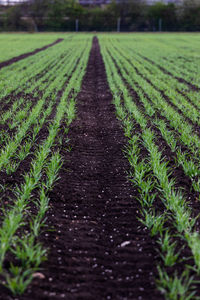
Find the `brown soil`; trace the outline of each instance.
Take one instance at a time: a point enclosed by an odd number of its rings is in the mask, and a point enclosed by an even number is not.
[[[127,172],[129,168],[128,160],[123,156],[123,149],[127,142],[116,118],[114,105],[111,104],[112,98],[107,82],[104,64],[101,55],[97,38],[94,38],[86,73],[83,80],[82,87],[77,99],[77,118],[72,124],[69,132],[70,144],[72,148],[70,153],[63,148],[64,163],[60,175],[60,179],[50,196],[51,206],[47,215],[47,224],[50,229],[53,225],[54,230],[42,234],[43,243],[49,247],[49,254],[48,261],[42,265],[41,272],[45,275],[45,279],[34,279],[24,296],[13,298],[5,288],[1,287],[0,291],[1,299],[30,299],[100,299],[164,299],[156,290],[155,284],[157,257],[154,241],[150,237],[149,233],[141,224],[137,218],[139,214],[139,205],[136,199],[138,195],[136,189],[127,179]]]
[[[10,65],[16,62],[26,58],[30,56],[34,55],[39,52],[42,51],[46,50],[48,48],[53,46],[58,43],[59,43],[64,40],[62,39],[58,39],[52,43],[45,46],[41,48],[36,49],[33,51],[26,53],[23,54],[16,57],[14,57],[6,61],[0,63],[0,69],[2,69],[2,68]]]

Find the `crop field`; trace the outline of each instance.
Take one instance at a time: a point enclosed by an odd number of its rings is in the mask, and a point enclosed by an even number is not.
[[[122,300],[183,300],[200,299],[200,105],[200,52],[200,34],[69,34],[0,34],[0,102],[1,106],[0,127],[0,300],[53,299]]]
[[[7,60],[12,58],[35,50],[36,49],[41,48],[47,45],[56,41],[57,39],[62,38],[62,34],[47,34],[49,35],[43,34],[38,35],[28,34],[30,35],[24,34],[1,34],[0,37],[0,45],[1,50],[0,57],[0,63]]]

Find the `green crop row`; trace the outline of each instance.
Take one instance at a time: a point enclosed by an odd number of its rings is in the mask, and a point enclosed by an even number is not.
[[[153,67],[146,67],[146,60],[135,59],[135,44],[128,37],[125,43],[122,38],[112,36],[108,38],[102,35],[100,38],[101,50],[106,68],[107,78],[112,92],[117,115],[121,121],[128,140],[128,145],[126,149],[126,154],[129,160],[131,169],[130,174],[130,179],[138,188],[140,194],[139,201],[141,208],[141,222],[148,228],[150,233],[157,241],[162,263],[158,263],[158,275],[157,284],[160,291],[164,294],[166,299],[196,299],[197,295],[194,278],[198,278],[200,274],[200,258],[199,254],[200,238],[198,227],[198,216],[194,217],[193,211],[190,206],[190,200],[184,190],[176,184],[176,180],[173,176],[173,170],[168,166],[169,162],[163,153],[165,145],[160,146],[158,137],[162,137],[167,147],[171,149],[171,157],[175,168],[181,165],[186,176],[193,180],[192,188],[199,193],[199,145],[200,140],[189,120],[193,121],[196,126],[198,125],[198,108],[176,91],[175,77],[171,80],[168,73],[168,80],[162,80],[161,71],[158,67],[157,74]],[[194,265],[188,263],[187,258],[183,258],[184,249],[187,245],[190,249]],[[140,45],[142,53],[143,45],[138,43],[137,52]],[[182,260],[182,272],[178,271],[180,266]],[[178,245],[174,235],[180,240]],[[188,147],[188,152],[184,149],[183,145]]]
[[[64,133],[59,137],[64,141],[68,141],[67,136],[69,126],[75,116],[75,98],[80,90],[88,59],[91,46],[91,37],[86,37],[79,41],[69,40],[46,50],[46,54],[38,53],[36,57],[29,57],[23,61],[24,72],[19,62],[15,64],[15,74],[13,74],[11,66],[1,71],[5,79],[0,92],[2,99],[7,96],[10,101],[14,101],[1,117],[1,124],[6,126],[4,132],[4,139],[1,139],[0,158],[1,163],[0,170],[11,174],[16,170],[28,155],[32,154],[29,170],[23,173],[24,180],[21,184],[14,187],[9,201],[9,207],[5,204],[2,208],[3,215],[1,219],[0,232],[0,270],[4,278],[3,284],[9,288],[13,294],[22,294],[32,280],[34,274],[40,267],[41,262],[47,259],[47,249],[39,242],[39,235],[45,223],[45,214],[49,206],[48,194],[59,177],[58,172],[62,164],[62,158],[60,154],[57,138],[60,129],[64,127]],[[8,268],[4,266],[5,259],[10,252],[15,257],[10,263]],[[6,184],[1,186],[3,196],[8,187]],[[18,99],[17,94],[23,90],[22,96]],[[46,134],[39,133],[45,129]],[[34,214],[31,212],[34,207]],[[8,85],[12,87],[7,89]]]
[[[24,34],[26,33],[20,34],[21,33],[15,34],[17,33],[11,34],[2,34],[1,32],[0,37],[0,43],[1,47],[0,56],[0,62],[5,61],[12,58],[28,52],[34,51],[36,49],[41,48],[51,43],[52,43],[59,38],[60,38],[64,35],[60,34],[44,34],[40,35]]]

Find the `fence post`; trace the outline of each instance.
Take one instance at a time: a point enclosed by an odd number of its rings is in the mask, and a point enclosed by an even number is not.
[[[160,17],[159,22],[159,32],[163,31],[162,30],[162,19]]]
[[[117,20],[117,32],[120,32],[120,27],[121,19],[119,17]]]
[[[80,20],[76,19],[75,24],[75,29],[77,33],[79,29],[79,21]]]

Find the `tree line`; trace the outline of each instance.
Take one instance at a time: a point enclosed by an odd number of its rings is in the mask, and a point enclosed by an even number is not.
[[[77,30],[82,31],[116,31],[118,26],[118,30],[123,31],[196,31],[200,31],[200,0],[183,0],[181,4],[157,2],[151,5],[144,0],[113,0],[109,5],[94,6],[96,5],[84,6],[80,5],[76,0],[32,0],[10,6],[1,5],[0,12],[0,31],[73,31]]]

